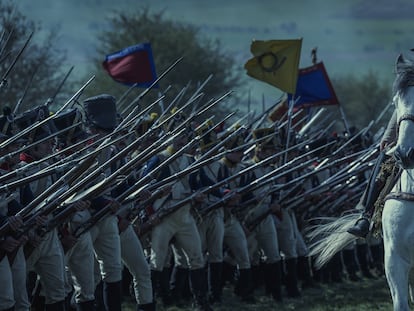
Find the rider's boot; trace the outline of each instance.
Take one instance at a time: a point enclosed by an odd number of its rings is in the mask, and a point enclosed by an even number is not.
[[[373,214],[375,209],[374,204],[379,196],[380,193],[384,185],[383,181],[379,179],[375,179],[375,180],[371,187],[369,184],[365,190],[365,191],[358,204],[363,207],[363,211],[362,215],[351,228],[348,229],[347,232],[357,237],[361,238],[365,238],[368,234],[370,230],[370,220]]]

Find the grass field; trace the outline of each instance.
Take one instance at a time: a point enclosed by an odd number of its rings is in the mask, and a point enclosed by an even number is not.
[[[371,310],[387,311],[392,310],[392,305],[391,298],[385,277],[382,277],[374,280],[363,279],[357,282],[353,282],[345,280],[341,283],[318,284],[318,288],[312,288],[304,290],[301,298],[293,299],[284,299],[284,302],[280,304],[275,303],[272,299],[264,296],[262,291],[258,291],[256,297],[256,304],[242,304],[233,294],[229,288],[226,288],[223,299],[223,303],[219,306],[214,306],[214,311],[247,310],[253,310],[268,311],[272,310],[285,311],[291,310],[306,311],[373,311]],[[193,310],[190,308],[179,308],[175,307],[163,308],[162,305],[157,305],[157,310],[181,311]],[[123,310],[130,311],[136,310],[134,306],[131,302],[125,302]]]

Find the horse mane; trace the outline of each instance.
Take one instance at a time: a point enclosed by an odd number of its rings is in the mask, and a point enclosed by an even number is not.
[[[397,58],[395,66],[396,72],[396,77],[394,81],[392,91],[393,89],[393,95],[400,93],[404,96],[409,86],[414,86],[414,59],[404,57],[401,53]]]

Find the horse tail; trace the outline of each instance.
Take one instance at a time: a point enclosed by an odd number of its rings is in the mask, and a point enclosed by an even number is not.
[[[306,235],[310,241],[309,250],[310,248],[310,255],[315,258],[315,268],[319,269],[328,262],[338,252],[357,239],[358,238],[346,231],[355,224],[356,220],[360,217],[360,213],[353,213],[351,214],[345,215],[338,218],[322,217],[313,219],[312,222],[316,222],[316,225],[308,226],[306,230]]]

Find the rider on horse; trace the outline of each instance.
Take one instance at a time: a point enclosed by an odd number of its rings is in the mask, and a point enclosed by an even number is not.
[[[366,188],[358,204],[363,210],[361,217],[357,221],[354,226],[353,226],[346,231],[363,239],[369,234],[371,220],[375,210],[375,203],[386,183],[388,176],[385,176],[374,168],[369,180]],[[388,147],[396,142],[397,135],[396,130],[397,126],[396,115],[396,110],[389,121],[385,132],[380,143],[380,151],[384,151]],[[385,162],[385,157],[380,155],[375,166],[376,167],[381,168],[381,164]]]

